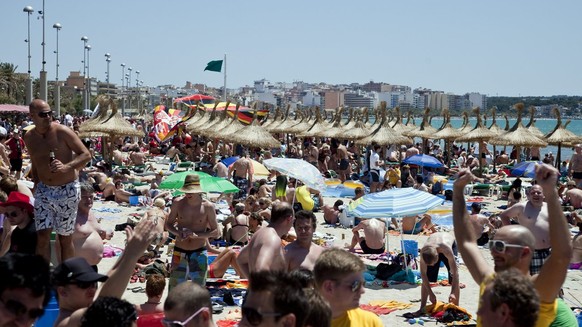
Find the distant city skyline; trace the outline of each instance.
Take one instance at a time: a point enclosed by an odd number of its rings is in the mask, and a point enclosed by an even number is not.
[[[45,0],[45,61],[49,81],[55,78],[56,22],[62,25],[59,35],[59,79],[64,80],[72,70],[83,72],[83,36],[88,36],[90,76],[102,81],[106,80],[106,53],[111,53],[110,82],[120,85],[122,77],[121,62],[134,69],[131,85],[136,83],[135,71],[139,70],[145,85],[153,86],[171,84],[181,87],[188,81],[220,88],[224,82],[222,73],[203,71],[209,61],[222,59],[227,53],[227,88],[235,89],[263,79],[273,82],[295,82],[341,84],[379,82],[460,94],[476,92],[490,96],[529,96],[580,95],[581,78],[579,54],[582,50],[575,33],[582,2],[573,0],[541,1],[500,1],[473,2],[458,0],[437,2],[426,0],[393,2],[389,1],[354,2],[345,0],[299,1],[195,1],[179,0],[163,2],[128,0],[74,1]],[[42,60],[42,21],[38,12],[42,9],[42,0],[6,0],[0,2],[3,18],[0,22],[2,51],[0,61],[18,65],[17,72],[27,72],[27,15],[22,9],[29,4],[35,11],[31,17],[31,70],[34,78],[38,78]]]

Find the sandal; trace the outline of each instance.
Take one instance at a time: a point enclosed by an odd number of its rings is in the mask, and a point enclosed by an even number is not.
[[[135,293],[145,293],[145,289],[143,287],[139,286],[140,287],[136,287],[132,289],[132,292]]]
[[[138,278],[137,274],[133,274],[130,279],[130,283],[136,283],[138,279]]]

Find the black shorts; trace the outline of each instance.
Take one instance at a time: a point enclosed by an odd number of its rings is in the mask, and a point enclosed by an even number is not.
[[[427,266],[427,272],[428,280],[431,282],[437,282],[438,278],[438,274],[440,267],[441,262],[443,262],[448,272],[448,280],[452,285],[453,279],[451,273],[450,267],[450,263],[449,263],[447,258],[442,254],[439,253],[439,258],[436,264],[432,266]],[[452,250],[455,257],[458,255],[457,246],[455,241],[452,246]],[[457,264],[453,262],[452,264]]]
[[[21,171],[22,169],[23,159],[10,159],[10,164],[11,166],[10,171]]]
[[[538,161],[540,160],[539,156],[533,156],[532,155],[531,160]]]
[[[342,170],[347,170],[349,166],[349,161],[346,159],[341,159],[340,162],[339,169]]]
[[[370,176],[371,182],[379,182],[380,180],[380,176],[379,171],[375,170],[370,170]]]
[[[366,241],[365,239],[362,239],[360,243],[360,246],[364,254],[383,254],[385,251],[384,245],[382,248],[378,249],[373,249],[367,246]]]

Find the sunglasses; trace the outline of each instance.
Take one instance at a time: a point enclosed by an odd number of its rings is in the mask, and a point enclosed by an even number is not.
[[[2,303],[4,307],[9,313],[18,318],[23,317],[21,316],[27,315],[28,319],[35,320],[44,315],[44,309],[34,308],[36,309],[29,309],[22,303],[18,301],[14,300],[6,300],[0,299],[0,303]]]
[[[18,217],[19,213],[18,215],[18,212],[14,211],[10,212],[5,213],[6,216],[13,217],[13,218]]]
[[[162,325],[166,327],[184,327],[195,317],[199,314],[204,311],[208,311],[210,309],[206,307],[202,307],[197,311],[185,320],[183,322],[177,321],[172,321],[165,319],[165,318],[161,320]]]
[[[75,285],[79,288],[82,289],[97,288],[97,283],[96,281],[92,282],[87,282],[76,281],[71,283],[71,284]]]
[[[259,205],[264,205],[266,203],[264,202],[259,202]]]
[[[264,317],[276,317],[283,316],[281,315],[283,314],[274,312],[272,313],[262,313],[257,310],[253,308],[247,307],[242,307],[241,310],[243,319],[246,319],[251,325],[256,326],[262,323]]]
[[[505,243],[504,241],[498,240],[490,240],[488,244],[491,251],[494,251],[500,253],[505,253],[507,247],[508,248],[524,248],[525,246],[513,244]]]
[[[50,116],[52,117],[53,113],[52,111],[48,111],[44,112],[39,112],[38,111],[37,116],[41,118],[46,118]]]
[[[352,293],[354,293],[360,290],[363,285],[363,281],[361,280],[356,280],[349,284],[348,285]],[[340,282],[338,281],[337,281],[338,283]]]

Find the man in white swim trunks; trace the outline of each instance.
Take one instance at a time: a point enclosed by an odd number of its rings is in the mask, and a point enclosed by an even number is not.
[[[39,99],[34,99],[29,106],[30,115],[35,127],[25,134],[23,138],[28,148],[32,165],[31,175],[35,185],[35,222],[38,235],[37,253],[43,256],[46,260],[50,262],[50,241],[51,233],[54,228],[58,236],[57,241],[60,245],[60,257],[62,261],[74,256],[73,240],[72,236],[77,215],[77,210],[80,199],[80,188],[78,180],[79,172],[91,158],[90,153],[73,130],[63,125],[52,122],[52,110],[46,102]]]

